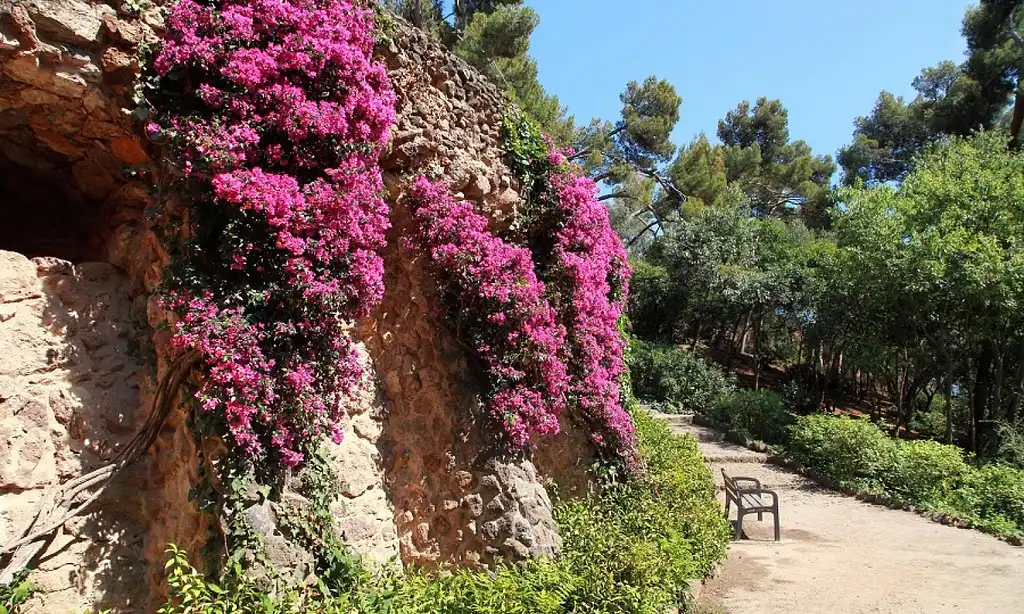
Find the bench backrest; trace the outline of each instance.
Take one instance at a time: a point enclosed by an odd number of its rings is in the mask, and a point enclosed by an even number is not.
[[[736,499],[736,488],[735,484],[725,471],[724,469],[721,469],[724,485],[727,494],[735,499]]]

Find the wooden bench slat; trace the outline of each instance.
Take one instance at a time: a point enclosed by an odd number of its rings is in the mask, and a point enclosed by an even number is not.
[[[749,507],[749,508],[770,506],[770,503],[763,501],[759,495],[743,494],[741,497],[744,507]],[[769,497],[768,501],[770,501]]]

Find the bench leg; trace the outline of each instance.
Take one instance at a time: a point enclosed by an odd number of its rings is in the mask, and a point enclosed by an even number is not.
[[[774,521],[774,533],[775,541],[780,541],[780,524],[779,511],[778,506],[776,506],[773,513]]]
[[[744,515],[742,508],[738,507],[738,511],[736,523],[734,536],[733,540],[737,541],[741,540],[742,534],[742,523]]]
[[[725,506],[725,517],[728,518],[729,516],[730,510],[731,498],[730,498],[727,493],[726,497]]]
[[[763,521],[763,514],[762,512],[758,512],[758,520],[759,522]]]

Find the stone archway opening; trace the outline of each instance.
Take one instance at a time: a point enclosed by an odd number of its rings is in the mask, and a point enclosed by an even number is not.
[[[26,125],[17,125],[0,130],[0,249],[18,252],[30,258],[45,256],[76,262],[106,260],[102,236],[103,220],[101,201],[95,198],[102,191],[108,191],[113,182],[106,171],[91,164],[85,159],[76,161],[55,150]],[[20,119],[16,111],[0,112],[0,126],[7,122],[17,124]],[[93,192],[92,197],[81,189],[83,184]]]

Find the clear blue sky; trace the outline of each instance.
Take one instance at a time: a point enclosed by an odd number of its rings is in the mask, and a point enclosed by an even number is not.
[[[961,62],[965,47],[959,28],[969,0],[603,0],[526,0],[540,14],[541,24],[532,38],[531,53],[539,62],[541,82],[583,123],[596,116],[615,121],[621,108],[617,97],[627,82],[653,74],[672,82],[683,99],[680,123],[675,135],[676,144],[685,143],[702,130],[714,139],[718,121],[741,100],[764,96],[781,99],[789,111],[791,137],[805,139],[817,153],[832,153],[851,140],[853,118],[868,114],[881,89],[905,96],[912,94],[911,80],[925,67],[946,59]]]

